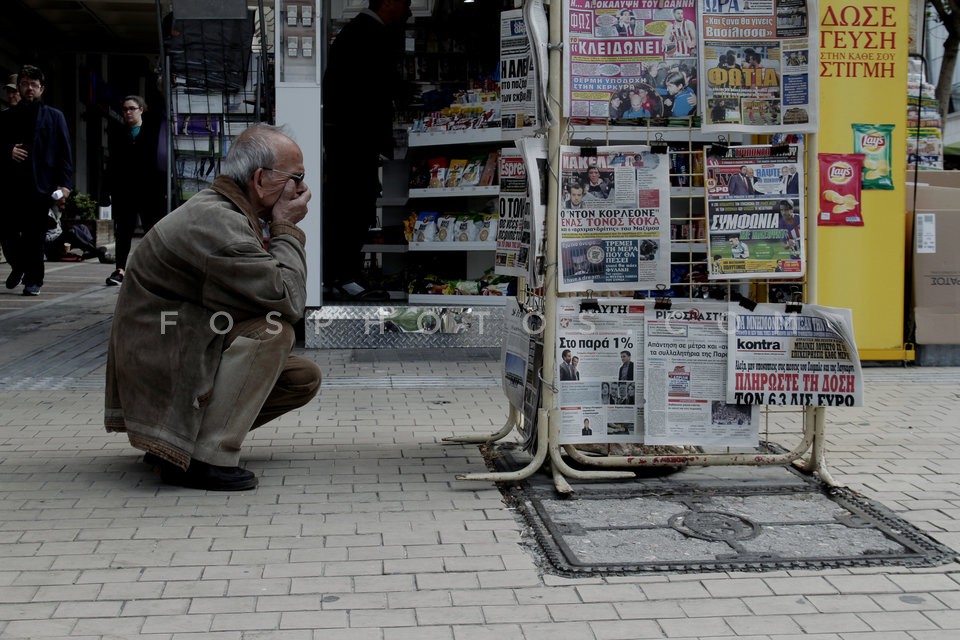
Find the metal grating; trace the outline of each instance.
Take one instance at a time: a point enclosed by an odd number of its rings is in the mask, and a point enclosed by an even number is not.
[[[957,553],[933,540],[879,504],[845,489],[832,489],[789,468],[717,467],[663,472],[667,475],[610,483],[577,484],[575,498],[558,497],[554,485],[544,473],[518,484],[501,485],[502,492],[528,524],[550,571],[565,576],[618,575],[665,572],[762,571],[887,566],[928,567],[955,561]],[[497,448],[498,467],[514,454]]]
[[[357,305],[326,306],[308,311],[305,318],[305,344],[307,349],[362,349],[500,347],[504,317],[503,308],[498,306],[480,307],[466,309],[438,307],[424,307],[443,325],[444,319],[453,314],[457,314],[458,333],[391,331],[381,320],[398,308],[355,304]]]

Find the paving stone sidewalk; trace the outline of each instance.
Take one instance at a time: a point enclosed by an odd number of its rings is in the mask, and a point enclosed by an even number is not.
[[[521,524],[492,484],[457,482],[453,476],[485,469],[477,447],[442,444],[443,436],[496,431],[507,416],[493,357],[457,360],[423,353],[418,361],[339,351],[307,351],[326,371],[325,387],[315,402],[252,433],[242,459],[262,480],[256,491],[228,495],[165,487],[122,437],[102,431],[102,366],[95,355],[116,295],[93,270],[67,272],[87,283],[18,310],[0,306],[0,638],[290,639],[401,640],[716,638],[850,640],[953,640],[960,636],[960,564],[921,569],[885,568],[564,578],[546,573]],[[828,413],[828,464],[837,480],[879,502],[947,546],[960,550],[960,369],[868,368],[866,407]],[[63,343],[87,347],[52,356]]]

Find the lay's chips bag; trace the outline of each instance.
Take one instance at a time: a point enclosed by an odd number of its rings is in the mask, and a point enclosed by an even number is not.
[[[891,124],[878,125],[874,124],[861,124],[856,123],[852,125],[854,136],[854,153],[864,154],[862,189],[894,190],[892,176],[892,135],[895,125]]]
[[[861,182],[860,178],[863,166],[864,156],[860,154],[844,154],[818,153],[820,188],[818,226],[864,226],[861,210]]]

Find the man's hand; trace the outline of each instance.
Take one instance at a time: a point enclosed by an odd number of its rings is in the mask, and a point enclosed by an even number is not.
[[[24,148],[23,144],[15,144],[12,149],[11,156],[12,160],[19,163],[25,161],[29,155],[28,151]]]
[[[294,180],[288,180],[279,198],[272,208],[272,221],[292,224],[296,224],[306,216],[308,211],[307,204],[313,195],[305,183],[297,185]],[[302,187],[303,191],[297,193]]]

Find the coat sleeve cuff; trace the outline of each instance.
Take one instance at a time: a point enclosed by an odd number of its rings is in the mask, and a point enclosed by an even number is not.
[[[270,233],[271,237],[282,235],[291,235],[303,246],[305,246],[306,238],[304,232],[298,227],[296,225],[284,222],[277,222],[275,221],[270,224]]]

